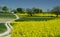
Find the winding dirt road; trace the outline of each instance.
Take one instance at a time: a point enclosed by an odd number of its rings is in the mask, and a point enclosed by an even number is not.
[[[18,15],[14,14],[12,14],[16,16],[16,19],[1,19],[0,22],[1,24],[2,22],[5,23],[5,25],[7,28],[6,32],[5,32],[1,34],[0,33],[0,37],[11,37],[11,29],[13,28],[10,24],[11,21],[14,20],[19,19]],[[5,20],[6,21],[4,21],[4,20]],[[2,21],[2,20],[3,20],[3,21]]]

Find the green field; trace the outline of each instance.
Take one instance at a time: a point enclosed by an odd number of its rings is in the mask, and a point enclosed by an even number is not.
[[[16,18],[15,15],[14,15],[11,13],[0,13],[0,18],[9,18],[13,19]]]
[[[55,19],[57,17],[20,17],[20,19],[14,21],[46,21]]]
[[[6,31],[7,29],[4,23],[0,23],[0,33],[2,33]]]

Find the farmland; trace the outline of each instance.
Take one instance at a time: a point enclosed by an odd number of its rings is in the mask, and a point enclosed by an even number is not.
[[[0,11],[0,18],[7,18],[12,19],[16,18],[14,14],[13,16],[13,14],[8,12],[6,13],[1,13]]]
[[[60,37],[60,1],[59,3],[60,0],[0,0],[0,37]]]
[[[24,15],[22,16],[22,15],[18,15],[21,16],[20,19],[11,22],[11,24],[13,26],[13,30],[12,30],[12,37],[60,37],[60,30],[59,30],[60,29],[60,17],[57,18],[53,14],[49,16],[54,16],[54,17],[49,17],[47,14],[46,15],[39,16],[37,15],[36,17],[35,16],[29,17]],[[38,16],[38,17],[37,16]],[[43,16],[44,16],[44,17]],[[46,16],[46,17],[45,16]],[[47,16],[48,16],[48,17]]]
[[[43,21],[52,20],[56,18],[57,17],[20,17],[20,19],[14,21]]]
[[[0,23],[0,33],[5,32],[7,29],[5,25],[3,24],[5,23]]]

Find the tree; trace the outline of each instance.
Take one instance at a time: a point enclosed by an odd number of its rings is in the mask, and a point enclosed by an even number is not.
[[[58,17],[59,14],[60,16],[60,6],[58,6],[54,7],[51,11],[53,11],[51,12],[57,15],[56,17]]]
[[[0,10],[1,12],[2,8],[0,5]]]
[[[31,17],[33,13],[31,9],[27,8],[26,10],[27,14],[29,14]]]
[[[12,10],[10,11],[16,13],[18,12],[14,9]]]
[[[22,13],[23,13],[23,9],[21,8],[17,8],[17,12]]]
[[[42,13],[42,9],[41,8],[39,13]]]
[[[42,10],[38,8],[32,8],[34,13],[42,13]]]
[[[8,7],[7,6],[3,6],[2,8],[3,12],[8,12]]]

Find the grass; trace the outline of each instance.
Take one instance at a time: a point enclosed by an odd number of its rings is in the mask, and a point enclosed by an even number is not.
[[[16,18],[15,15],[0,15],[0,18]]]
[[[5,23],[0,23],[0,33],[5,32],[7,29],[5,25],[3,24]]]
[[[0,13],[0,18],[16,18],[15,15],[14,15],[11,13]]]
[[[0,15],[3,15],[1,14],[5,15],[9,14],[8,15],[13,13],[7,12],[0,12]]]
[[[20,19],[14,21],[46,21],[55,19],[57,17],[20,17]]]

